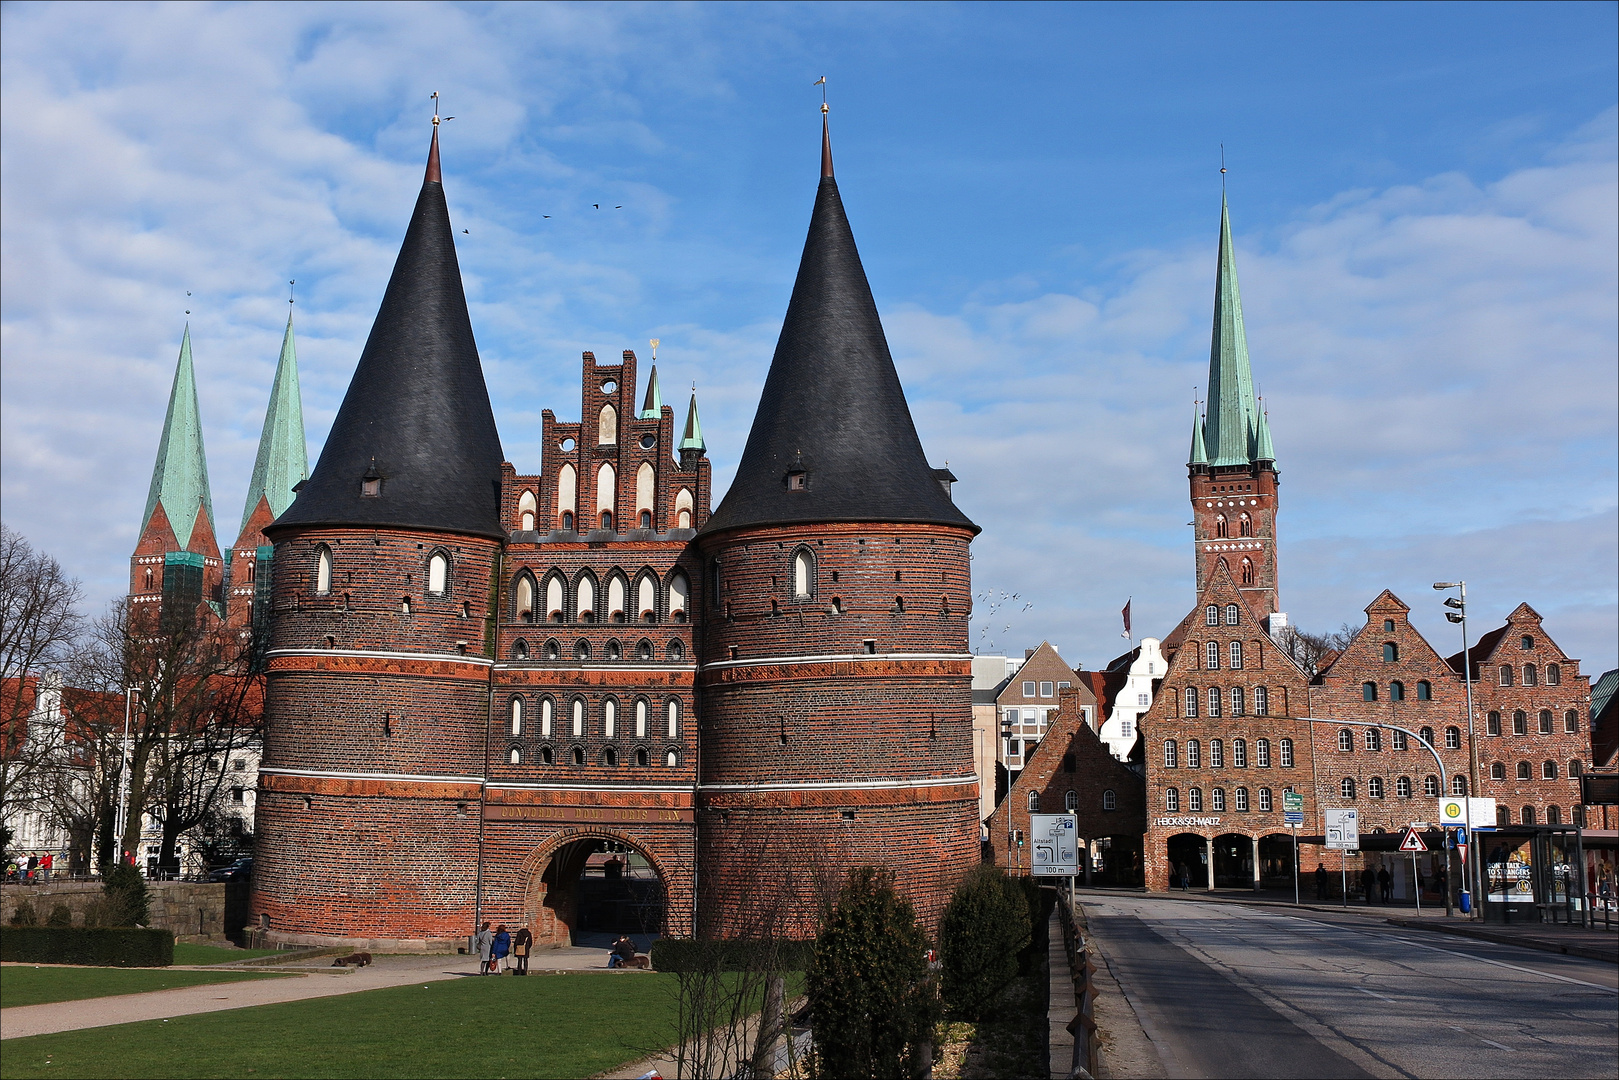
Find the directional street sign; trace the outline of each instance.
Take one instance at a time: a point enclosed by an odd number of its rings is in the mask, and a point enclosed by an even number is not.
[[[1029,831],[1034,850],[1032,873],[1036,876],[1075,876],[1080,870],[1075,816],[1067,814],[1031,814]]]
[[[1302,794],[1297,792],[1285,791],[1282,794],[1282,808],[1284,812],[1284,823],[1290,827],[1302,826],[1304,819]]]
[[[1354,808],[1325,809],[1326,845],[1329,849],[1354,851],[1359,849],[1358,810]]]
[[[1400,845],[1399,850],[1405,852],[1420,853],[1428,850],[1421,834],[1414,829],[1408,829]]]

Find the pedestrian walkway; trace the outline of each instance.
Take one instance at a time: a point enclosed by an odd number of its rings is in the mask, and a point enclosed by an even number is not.
[[[383,955],[367,968],[319,967],[327,958],[261,969],[267,972],[289,972],[292,977],[218,984],[0,1009],[0,1040],[244,1008],[466,977],[477,977],[477,957],[461,955]],[[567,947],[537,952],[530,960],[530,972],[543,974],[606,969],[606,949]],[[223,964],[206,970],[233,967]]]

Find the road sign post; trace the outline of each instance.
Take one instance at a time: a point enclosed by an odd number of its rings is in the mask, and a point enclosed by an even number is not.
[[[1342,905],[1347,908],[1347,854],[1359,849],[1358,812],[1357,808],[1332,808],[1324,811],[1326,848],[1340,851]]]
[[[1427,846],[1414,824],[1407,829],[1399,848],[1400,851],[1410,853],[1412,862],[1412,871],[1413,893],[1416,899],[1416,909],[1420,913],[1420,888],[1418,884],[1417,861],[1418,854],[1427,851]]]
[[[1303,823],[1303,801],[1302,794],[1294,791],[1283,791],[1282,798],[1285,824],[1293,835],[1295,904],[1300,904],[1300,868],[1298,835]]]
[[[1032,846],[1031,874],[1035,876],[1074,877],[1079,868],[1076,815],[1066,814],[1030,814],[1029,840]]]

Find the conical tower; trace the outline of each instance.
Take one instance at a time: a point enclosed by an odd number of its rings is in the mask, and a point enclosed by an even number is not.
[[[228,592],[229,619],[233,626],[246,628],[269,602],[269,563],[274,551],[262,531],[292,504],[297,487],[307,479],[309,470],[299,384],[293,322],[289,313],[244,508],[239,535],[231,550],[231,581]]]
[[[374,939],[407,948],[440,947],[471,932],[475,910],[479,827],[493,642],[492,584],[504,541],[498,512],[501,452],[465,301],[439,165],[436,115],[426,175],[379,311],[318,463],[292,503],[264,532],[275,545],[266,698],[266,738],[257,810],[258,842],[252,913],[278,940]]]
[[[1254,392],[1227,201],[1222,193],[1209,373],[1209,398],[1202,421],[1195,417],[1188,472],[1194,516],[1197,586],[1200,593],[1223,562],[1251,607],[1265,614],[1277,612],[1277,562],[1275,520],[1279,482],[1269,427]]]
[[[716,933],[737,932],[775,918],[778,932],[813,933],[820,887],[857,863],[887,862],[926,919],[934,921],[959,877],[977,858],[977,783],[972,764],[968,546],[977,529],[953,503],[922,452],[833,174],[829,137],[823,120],[822,174],[796,282],[756,416],[734,482],[698,538],[708,575],[700,682],[704,717],[700,797],[702,916]],[[693,403],[686,438],[701,440]]]
[[[176,612],[209,600],[218,611],[223,579],[223,566],[217,541],[188,324],[184,330],[136,550],[132,554],[130,595],[133,613],[165,607]]]

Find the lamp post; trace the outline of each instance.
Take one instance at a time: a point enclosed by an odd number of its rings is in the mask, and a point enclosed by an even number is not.
[[[1432,587],[1437,591],[1458,590],[1458,596],[1445,598],[1446,620],[1460,625],[1463,645],[1462,654],[1464,684],[1466,699],[1466,727],[1469,755],[1468,786],[1464,804],[1467,835],[1470,842],[1477,844],[1471,817],[1472,799],[1478,795],[1478,756],[1474,730],[1473,677],[1473,664],[1468,654],[1469,642],[1466,621],[1466,599],[1465,580],[1452,583],[1436,582]],[[1471,879],[1478,876],[1479,858],[1475,856],[1464,863],[1464,885],[1471,885]],[[1471,910],[1472,917],[1479,918],[1481,913],[1476,910]],[[1470,901],[1469,909],[1477,909]]]
[[[127,822],[127,807],[130,779],[129,744],[132,707],[136,688],[130,685],[126,690],[126,704],[120,767],[119,801],[117,809],[115,833],[115,844],[117,851],[115,862],[123,863],[123,845],[124,833]]]

